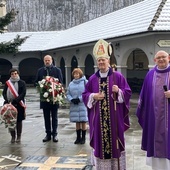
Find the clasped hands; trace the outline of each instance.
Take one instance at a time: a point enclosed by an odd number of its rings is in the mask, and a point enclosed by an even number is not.
[[[71,102],[74,104],[78,104],[80,101],[80,99],[78,98],[74,98],[76,99],[72,99]]]

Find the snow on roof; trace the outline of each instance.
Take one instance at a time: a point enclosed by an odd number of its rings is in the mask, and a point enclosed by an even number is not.
[[[2,42],[6,42],[11,41],[17,36],[15,35],[20,35],[21,39],[23,37],[29,36],[30,37],[26,39],[25,43],[22,44],[19,48],[19,49],[21,52],[28,51],[43,51],[48,45],[52,40],[53,39],[59,39],[57,38],[60,32],[61,31],[47,31],[45,32],[12,32],[8,33],[0,34],[0,43]]]
[[[160,14],[158,18],[154,28],[153,29],[153,30],[162,31],[160,30],[170,31],[170,0],[167,0],[164,6],[163,7],[162,6],[164,4],[162,3],[161,3],[156,12],[156,14],[159,14],[160,12]],[[161,9],[161,7],[162,7],[162,9],[162,11]],[[161,12],[159,11],[161,10],[161,11]]]
[[[103,39],[114,38],[122,36],[130,35],[150,31],[170,31],[170,0],[145,0],[135,4],[116,11],[100,17],[84,23],[63,31],[56,31],[34,32],[21,32],[5,33],[0,35],[0,42],[4,41],[8,41],[14,38],[18,34],[22,37],[26,36],[30,36],[25,43],[20,46],[20,51],[24,52],[25,51],[42,51],[46,50],[66,47],[74,45],[79,45],[79,44],[92,42],[102,38]]]

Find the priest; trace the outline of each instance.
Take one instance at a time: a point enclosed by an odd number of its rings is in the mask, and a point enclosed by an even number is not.
[[[146,164],[152,167],[153,170],[170,170],[170,150],[169,152],[170,146],[170,98],[170,67],[169,62],[170,58],[168,53],[164,51],[158,51],[155,56],[154,59],[156,66],[151,70],[147,74],[144,80],[138,103],[137,112],[138,121],[141,126],[143,130],[142,139],[142,144],[141,149],[145,151],[147,156],[146,160]]]
[[[123,75],[118,72],[113,71],[113,70],[110,66],[110,56],[112,53],[112,47],[107,41],[100,39],[95,45],[93,49],[93,54],[97,61],[98,71],[90,77],[88,82],[85,87],[85,90],[82,95],[84,103],[88,109],[88,116],[90,131],[90,145],[92,148],[92,160],[95,166],[95,170],[126,170],[125,155],[125,146],[124,133],[129,127],[129,119],[128,115],[129,109],[129,102],[131,95],[131,90],[126,80]]]

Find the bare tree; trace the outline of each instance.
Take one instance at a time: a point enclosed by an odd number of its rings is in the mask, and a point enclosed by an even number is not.
[[[133,4],[144,0],[7,0],[7,9],[10,10],[14,8],[20,11],[15,21],[8,26],[9,31],[40,31],[59,30],[63,30],[75,26],[93,19],[106,14],[110,13],[114,11]]]

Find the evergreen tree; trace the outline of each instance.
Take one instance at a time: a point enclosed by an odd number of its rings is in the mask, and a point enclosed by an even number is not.
[[[0,54],[5,53],[17,53],[18,51],[18,47],[25,42],[25,40],[29,37],[25,37],[21,38],[20,35],[17,35],[14,39],[8,42],[4,42],[0,43]],[[0,17],[0,33],[2,34],[6,32],[7,31],[7,27],[10,23],[14,21],[18,13],[18,11],[17,11],[13,9],[9,12],[5,15],[6,16]],[[6,5],[0,0],[0,8],[2,8]]]

